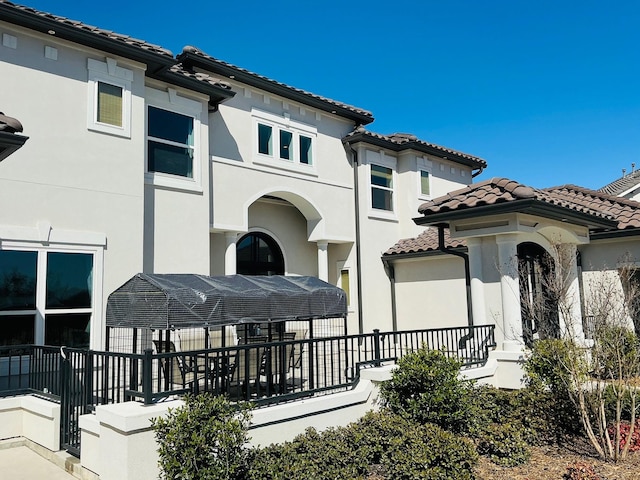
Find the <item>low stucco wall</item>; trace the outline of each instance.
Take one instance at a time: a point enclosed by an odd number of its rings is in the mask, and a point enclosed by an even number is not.
[[[175,400],[147,406],[134,402],[96,407],[95,415],[80,416],[81,440],[81,463],[83,467],[99,475],[101,480],[156,480],[159,475],[157,446],[151,426],[151,418],[167,415],[168,409],[183,406],[183,401]],[[358,419],[368,411],[376,408],[380,382],[389,379],[392,365],[362,370],[360,383],[351,391],[300,400],[295,402],[258,409],[253,412],[249,434],[251,445],[256,446],[283,442],[292,439],[310,426],[320,430],[333,426],[346,425]]]
[[[58,451],[60,447],[60,405],[49,401],[28,395],[16,397],[0,398],[0,440],[19,437],[24,437],[52,451]]]

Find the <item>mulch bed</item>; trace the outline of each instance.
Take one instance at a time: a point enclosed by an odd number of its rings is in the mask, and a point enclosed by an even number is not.
[[[585,464],[593,467],[596,473],[600,476],[600,480],[640,480],[640,452],[630,453],[626,461],[618,463],[606,462],[599,459],[591,447],[582,439],[571,439],[563,446],[554,446],[532,447],[530,460],[527,464],[516,467],[502,467],[494,464],[486,458],[481,457],[475,470],[477,480],[562,480],[568,466],[578,463]]]

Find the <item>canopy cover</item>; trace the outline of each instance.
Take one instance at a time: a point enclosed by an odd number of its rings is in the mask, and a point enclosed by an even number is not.
[[[160,329],[206,327],[273,321],[345,317],[347,313],[346,295],[344,291],[314,277],[302,276],[248,276],[236,275],[212,277],[193,274],[150,274],[138,273],[109,296],[107,304],[106,323],[108,327],[154,328]]]

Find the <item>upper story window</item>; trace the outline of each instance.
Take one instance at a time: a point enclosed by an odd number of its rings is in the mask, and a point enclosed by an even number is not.
[[[117,66],[117,60],[108,57],[104,63],[93,59],[88,59],[88,69],[89,73],[88,84],[88,129],[130,138],[131,98],[131,86],[133,79],[133,71]]]
[[[313,173],[315,143],[317,136],[316,129],[285,117],[281,117],[271,114],[254,110],[253,112],[256,135],[255,150],[256,154],[254,158],[254,162],[282,168],[297,169],[306,173]]]
[[[194,118],[189,116],[152,106],[148,106],[148,147],[147,151],[149,172],[157,172],[189,178],[193,178],[194,142]]]
[[[145,178],[148,183],[179,190],[201,192],[202,188],[201,182],[202,158],[205,154],[200,149],[199,131],[201,126],[200,120],[203,110],[203,102],[180,96],[175,89],[169,88],[165,91],[146,87],[147,115],[146,124],[147,136],[146,141],[147,157]]]
[[[431,198],[431,176],[429,171],[425,170],[419,170],[420,176],[420,188],[419,192],[421,197]]]
[[[373,209],[392,211],[394,210],[393,203],[393,171],[391,168],[374,164],[370,164],[371,174],[370,180],[371,184],[371,205]]]

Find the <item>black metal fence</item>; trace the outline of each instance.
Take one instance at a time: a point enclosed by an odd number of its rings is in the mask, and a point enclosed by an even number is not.
[[[426,344],[431,349],[440,349],[448,356],[459,358],[465,367],[481,365],[487,361],[489,350],[495,346],[493,325],[393,332],[375,332],[367,334],[269,342],[259,336],[246,343],[220,348],[186,351],[172,351],[170,343],[156,345],[157,351],[147,350],[142,354],[97,351],[29,345],[23,346],[0,347],[0,396],[33,393],[61,402],[61,446],[77,456],[80,443],[79,416],[93,411],[97,405],[136,400],[149,404],[174,395],[205,392],[226,395],[235,400],[246,400],[261,404],[280,403],[304,396],[310,396],[350,389],[358,379],[360,369],[392,362]]]

